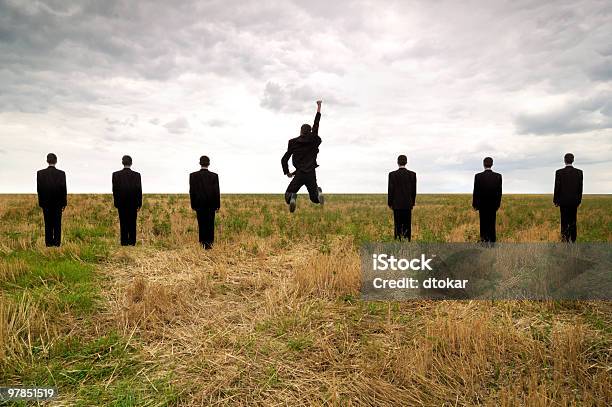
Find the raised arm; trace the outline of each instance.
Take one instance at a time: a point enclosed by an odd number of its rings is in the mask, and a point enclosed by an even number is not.
[[[312,128],[312,132],[313,136],[317,137],[318,135],[319,123],[321,115],[320,110],[321,112],[321,106],[322,102],[323,101],[319,100],[315,103],[317,103],[317,110]]]

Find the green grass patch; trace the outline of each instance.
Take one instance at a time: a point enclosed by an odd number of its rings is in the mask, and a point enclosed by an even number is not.
[[[137,350],[133,347],[120,334],[111,333],[94,339],[83,339],[75,336],[57,341],[48,351],[38,353],[31,362],[12,365],[12,370],[5,369],[2,379],[3,383],[11,385],[47,387],[57,387],[60,398],[70,401],[70,405],[87,406],[95,405],[116,406],[165,405],[177,402],[180,396],[170,383],[171,377],[151,377],[150,369],[141,358]]]
[[[73,312],[76,316],[90,313],[95,309],[97,300],[99,296],[97,284],[97,279],[93,265],[68,257],[48,258],[36,252],[27,251],[13,253],[5,260],[10,261],[22,260],[27,266],[28,270],[11,280],[0,281],[0,288],[9,296],[18,301],[21,296],[27,293],[47,310],[55,310],[63,312]]]
[[[299,336],[292,338],[288,339],[287,344],[288,348],[293,351],[300,352],[311,347],[313,344],[313,339],[309,336]]]

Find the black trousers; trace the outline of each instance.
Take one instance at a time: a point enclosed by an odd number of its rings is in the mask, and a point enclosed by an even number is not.
[[[560,206],[561,230],[561,238],[563,242],[575,242],[577,235],[577,206]]]
[[[129,207],[120,207],[118,209],[120,228],[120,237],[122,246],[130,245],[135,246],[136,242],[137,214],[137,209]]]
[[[480,242],[496,242],[496,209],[492,208],[479,208],[480,228]]]
[[[215,209],[200,209],[196,211],[199,231],[199,241],[205,249],[211,249],[214,242],[214,231],[215,213]]]
[[[291,198],[292,193],[297,193],[302,186],[306,186],[309,194],[310,200],[314,203],[319,203],[318,192],[318,188],[316,176],[316,170],[311,170],[313,171],[305,172],[297,171],[289,184],[285,193],[285,199],[288,205]]]
[[[409,242],[411,239],[411,215],[412,209],[393,209],[394,219],[394,238],[397,240],[407,239]]]
[[[43,210],[43,214],[45,226],[45,243],[47,247],[55,246],[59,247],[61,243],[61,231],[62,211],[62,207],[44,207]]]

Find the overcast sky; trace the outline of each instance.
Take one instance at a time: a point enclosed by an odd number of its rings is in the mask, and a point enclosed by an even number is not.
[[[289,139],[298,135],[301,123],[312,123],[318,98],[323,99],[318,179],[325,192],[386,192],[387,173],[395,168],[397,154],[407,154],[409,167],[418,173],[418,192],[471,192],[474,173],[481,170],[483,156],[494,156],[494,169],[503,174],[504,192],[552,192],[555,169],[561,167],[564,152],[575,153],[575,165],[585,171],[585,193],[612,193],[612,3],[608,1],[344,1],[340,0],[248,1],[29,1],[0,0],[0,192],[35,192],[35,171],[44,167],[47,152],[58,154],[58,167],[67,171],[69,192],[110,192],[111,172],[121,168],[121,155],[130,154],[142,175],[144,192],[188,192],[188,173],[198,169],[199,155],[210,155],[212,170],[219,173],[222,192],[284,192],[288,182],[279,164]]]

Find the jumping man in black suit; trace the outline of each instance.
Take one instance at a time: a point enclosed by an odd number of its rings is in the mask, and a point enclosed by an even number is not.
[[[411,238],[411,215],[416,199],[416,192],[417,184],[416,173],[405,168],[408,158],[404,155],[400,155],[397,160],[399,166],[398,170],[389,173],[388,184],[388,206],[393,210],[394,218],[394,238],[398,240],[406,239],[410,242]]]
[[[130,156],[127,155],[122,157],[123,170],[112,173],[112,185],[114,204],[118,211],[120,226],[120,238],[122,246],[130,245],[135,247],[136,239],[137,213],[140,209],[142,205],[142,190],[141,177],[140,173],[131,170],[132,160]]]
[[[556,206],[560,207],[561,229],[561,238],[563,242],[575,242],[577,235],[577,208],[581,203],[583,188],[583,171],[573,167],[574,157],[572,153],[567,153],[564,157],[565,167],[556,171],[555,178],[554,196],[553,201]]]
[[[45,227],[45,243],[47,247],[55,246],[59,247],[61,243],[61,231],[62,213],[67,205],[67,197],[66,176],[64,172],[55,168],[57,162],[57,158],[55,154],[49,153],[47,157],[48,168],[37,171],[37,189],[39,204],[43,211]]]
[[[220,192],[218,175],[208,170],[210,159],[206,156],[202,156],[200,159],[201,170],[190,174],[190,178],[189,182],[190,188],[189,192],[192,209],[196,211],[199,230],[199,241],[206,250],[211,249],[214,242],[214,229],[215,213],[220,209]]]
[[[480,242],[496,242],[496,213],[500,206],[502,195],[502,175],[492,171],[493,159],[487,156],[483,161],[484,171],[475,175],[474,181],[473,198],[472,207],[479,212],[480,224]]]
[[[302,186],[306,184],[310,199],[314,203],[324,204],[324,200],[321,188],[317,185],[316,172],[318,165],[316,160],[320,145],[322,141],[318,134],[321,106],[322,100],[317,102],[317,111],[315,117],[314,123],[312,127],[308,124],[302,124],[300,132],[300,136],[289,140],[287,151],[283,156],[281,160],[282,168],[285,175],[292,179],[285,193],[285,199],[289,207],[290,212],[294,212],[296,207],[297,193]],[[293,172],[289,172],[288,162],[291,156],[293,165],[297,169]]]

